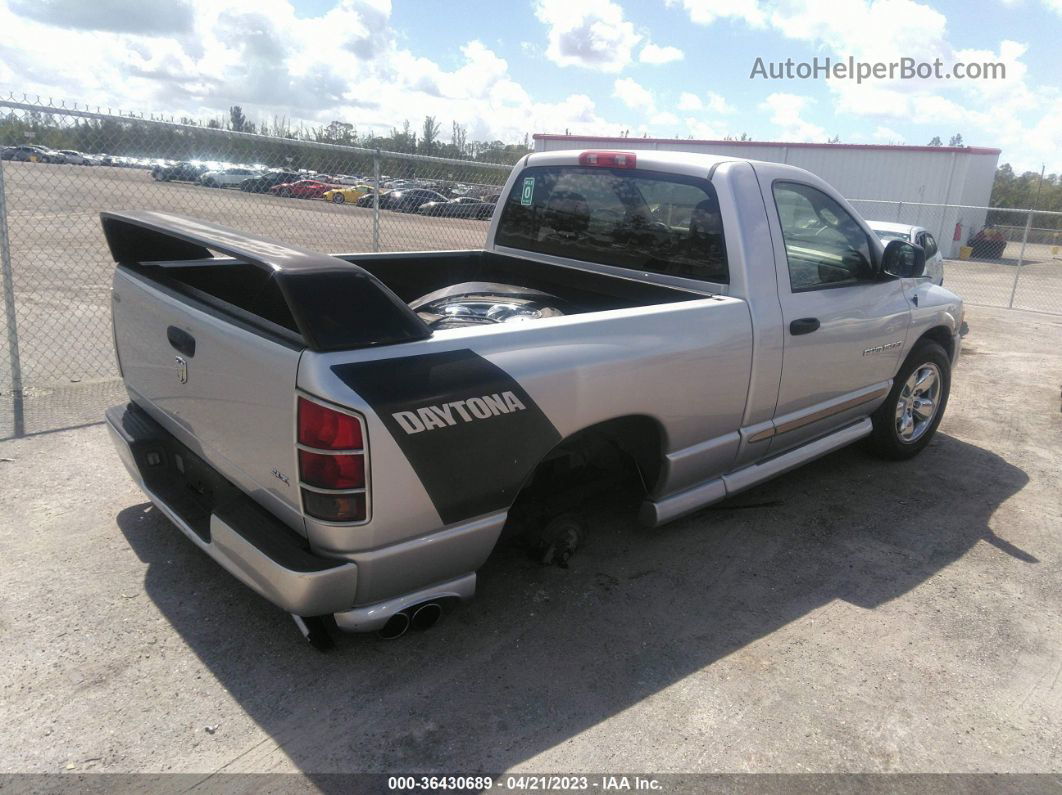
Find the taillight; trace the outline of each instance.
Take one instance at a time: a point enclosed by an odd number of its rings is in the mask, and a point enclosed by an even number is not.
[[[300,397],[298,403],[298,443],[317,449],[334,450],[360,450],[363,446],[363,439],[360,421],[353,416],[339,412]]]
[[[366,449],[363,422],[360,417],[299,397],[297,411],[297,431],[299,468],[303,508],[308,515],[325,521],[342,522],[358,522],[367,519]]]
[[[328,489],[359,489],[365,487],[364,459],[362,454],[322,454],[299,450],[299,461],[301,478],[307,485]]]
[[[585,151],[580,154],[579,159],[580,165],[587,166],[615,168],[636,168],[636,153],[628,152],[602,151]]]
[[[310,515],[326,521],[343,522],[359,521],[365,518],[366,512],[366,498],[365,493],[333,495],[329,495],[304,489],[302,493],[304,509]]]

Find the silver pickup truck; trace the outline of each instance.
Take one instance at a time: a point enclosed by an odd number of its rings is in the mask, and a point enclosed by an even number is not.
[[[325,643],[329,627],[394,635],[434,623],[444,605],[473,596],[477,573],[505,529],[521,517],[546,526],[579,503],[578,489],[613,477],[636,501],[643,524],[657,527],[861,438],[887,458],[908,458],[924,448],[941,421],[964,325],[961,299],[924,278],[924,251],[894,239],[886,246],[831,186],[798,167],[715,156],[658,152],[570,151],[528,155],[516,165],[501,195],[484,250],[325,255],[164,213],[103,213],[102,224],[117,266],[112,293],[115,346],[130,402],[107,411],[110,432],[128,470],[154,504],[192,541],[241,581],[291,614],[312,643]],[[572,545],[570,526],[555,531],[557,544]]]

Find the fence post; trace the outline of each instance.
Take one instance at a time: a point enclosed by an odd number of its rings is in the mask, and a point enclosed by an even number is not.
[[[1023,265],[1026,246],[1031,226],[1033,215],[1033,211],[1029,210],[1024,231],[1018,262],[1015,270],[1015,274],[1008,308],[1013,308],[1014,300],[1019,279],[1020,272]]]
[[[903,203],[902,201],[897,203],[896,222],[899,223],[901,218]]]
[[[3,283],[3,295],[6,326],[8,355],[11,374],[13,422],[13,435],[18,438],[25,433],[24,420],[23,389],[15,302],[7,218],[7,207],[4,177],[4,168],[0,164],[0,279]]]
[[[380,185],[380,176],[381,172],[380,163],[380,150],[376,149],[373,156],[374,185],[373,198],[373,252],[379,252],[379,221],[380,217],[379,198],[381,186]]]

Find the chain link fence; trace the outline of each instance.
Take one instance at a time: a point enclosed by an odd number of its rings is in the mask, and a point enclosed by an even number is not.
[[[972,304],[1062,314],[1062,213],[1030,210],[855,199],[852,204],[871,225],[895,224],[915,227],[931,237],[929,249],[937,248],[944,260],[944,284]]]
[[[112,350],[109,293],[113,264],[102,235],[98,214],[102,210],[158,210],[209,220],[327,253],[478,248],[483,245],[490,215],[511,167],[475,160],[454,160],[225,130],[211,126],[10,99],[0,101],[0,278],[3,300],[0,306],[0,439],[98,421],[104,407],[123,399]],[[870,221],[921,227],[944,257],[945,284],[971,303],[1062,314],[1062,213],[889,201],[853,200],[855,207]]]
[[[326,253],[482,248],[494,203],[512,167],[488,162],[457,160],[237,132],[186,123],[8,100],[0,102],[0,244],[4,334],[0,341],[0,439],[96,421],[106,405],[123,400],[113,350],[108,295],[114,265],[104,240],[98,215],[101,210],[158,210],[207,220]]]

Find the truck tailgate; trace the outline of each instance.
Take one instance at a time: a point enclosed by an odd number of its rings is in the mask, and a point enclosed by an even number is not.
[[[296,531],[305,534],[295,479],[295,384],[301,348],[254,332],[193,304],[121,267],[115,275],[112,300],[116,346],[125,383],[132,400],[188,447],[196,452],[227,478]]]

